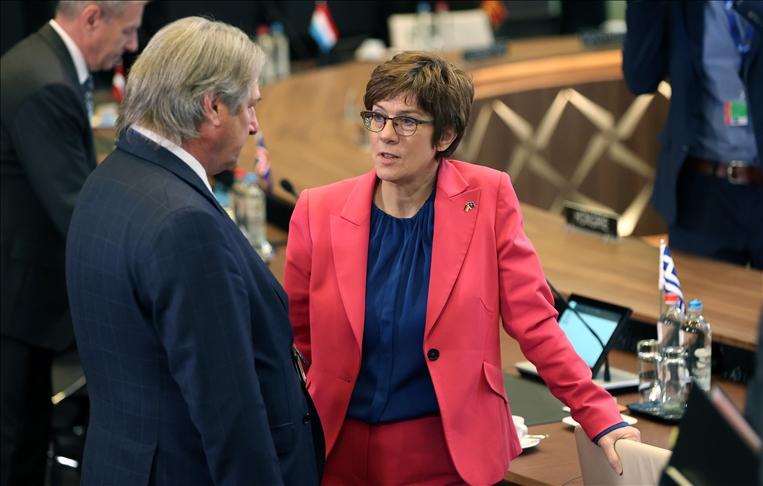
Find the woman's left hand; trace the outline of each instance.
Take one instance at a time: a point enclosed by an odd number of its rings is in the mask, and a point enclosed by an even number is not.
[[[627,426],[616,429],[610,432],[599,439],[598,444],[603,450],[608,461],[613,470],[621,476],[623,473],[623,468],[619,457],[615,449],[615,444],[617,440],[624,439],[628,439],[641,442],[640,431],[632,426]]]

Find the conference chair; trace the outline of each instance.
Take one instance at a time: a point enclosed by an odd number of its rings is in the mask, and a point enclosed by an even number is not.
[[[76,352],[66,352],[53,359],[53,388],[58,390],[51,398],[52,405],[51,440],[48,453],[49,461],[47,484],[51,486],[67,486],[79,484],[86,429],[89,412],[89,403],[86,382]]]
[[[623,476],[617,475],[609,464],[602,450],[588,438],[580,427],[576,427],[574,432],[584,486],[635,485],[642,486],[657,485],[662,471],[666,466],[671,455],[671,451],[643,443],[623,439],[616,442],[616,449],[623,465]]]

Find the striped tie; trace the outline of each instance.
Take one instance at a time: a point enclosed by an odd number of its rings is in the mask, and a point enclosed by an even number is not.
[[[89,75],[86,80],[82,83],[82,87],[84,98],[88,114],[88,119],[92,119],[94,111],[94,100],[93,96],[94,88],[94,83],[92,75]]]

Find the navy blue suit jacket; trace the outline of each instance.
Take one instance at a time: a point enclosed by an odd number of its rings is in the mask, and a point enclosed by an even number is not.
[[[653,93],[663,79],[668,80],[672,89],[668,119],[660,137],[661,153],[657,166],[652,203],[669,225],[674,222],[676,215],[676,186],[679,173],[688,151],[691,139],[690,106],[700,102],[703,75],[702,60],[704,21],[704,2],[655,0],[657,1],[629,1],[626,10],[627,33],[623,48],[623,72],[626,83],[635,94]],[[763,15],[763,3],[744,2],[743,15],[750,19],[758,19],[752,23],[758,29],[742,69],[742,78],[745,85],[752,124],[754,129],[759,157],[763,152],[763,61],[761,57],[761,32],[759,23]]]
[[[84,456],[82,484],[166,485],[193,484],[262,485],[281,484],[307,485],[319,483],[315,454],[322,460],[322,437],[314,439],[311,430],[318,421],[291,360],[292,337],[285,293],[242,234],[194,172],[177,157],[130,130],[110,156],[90,176],[83,187],[72,218],[67,243],[67,281],[75,333],[92,403]]]

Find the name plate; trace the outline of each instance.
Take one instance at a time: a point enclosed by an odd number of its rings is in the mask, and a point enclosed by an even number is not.
[[[589,208],[582,205],[567,201],[564,204],[564,215],[568,224],[574,227],[593,232],[614,238],[618,237],[617,229],[619,216],[614,213]]]

